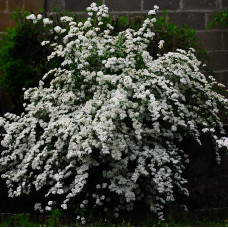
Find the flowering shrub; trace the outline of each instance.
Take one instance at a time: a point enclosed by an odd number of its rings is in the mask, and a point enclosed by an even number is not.
[[[210,76],[208,80],[199,70],[200,63],[194,55],[194,50],[170,52],[153,60],[146,48],[154,36],[153,27],[157,6],[151,11],[139,30],[128,29],[113,36],[109,34],[113,28],[107,21],[108,9],[105,5],[97,6],[94,2],[88,9],[88,20],[77,24],[72,18],[67,16],[61,17],[61,21],[67,24],[66,28],[52,26],[53,22],[47,18],[43,18],[33,15],[27,17],[35,23],[40,19],[48,27],[55,38],[57,42],[43,41],[41,45],[51,45],[54,50],[48,58],[62,57],[63,61],[60,68],[55,68],[45,74],[38,87],[26,90],[24,95],[28,102],[25,106],[26,112],[19,116],[7,113],[0,123],[5,130],[4,138],[1,143],[4,148],[0,160],[0,169],[9,189],[9,196],[13,197],[29,193],[34,186],[36,190],[45,189],[48,201],[45,210],[50,210],[54,207],[66,209],[74,199],[80,202],[80,208],[88,207],[101,208],[104,212],[112,208],[116,211],[115,216],[122,210],[132,210],[137,202],[143,202],[162,219],[165,205],[175,200],[176,191],[188,195],[185,185],[186,181],[182,174],[185,164],[188,160],[187,154],[177,146],[185,137],[193,137],[200,145],[200,135],[207,134],[214,143],[217,160],[221,159],[217,150],[221,147],[228,147],[228,139],[223,137],[224,131],[218,115],[220,106],[228,110],[227,100],[215,91],[214,87],[223,87]],[[38,203],[34,208],[42,211],[44,206]],[[161,39],[157,47],[162,48],[164,43]]]

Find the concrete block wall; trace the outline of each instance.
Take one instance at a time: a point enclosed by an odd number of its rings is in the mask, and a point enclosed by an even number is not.
[[[209,64],[210,68],[215,72],[218,80],[228,86],[228,29],[223,29],[220,27],[213,28],[209,30],[206,29],[209,21],[210,21],[217,11],[221,11],[228,7],[228,0],[102,0],[110,9],[110,13],[114,16],[123,15],[127,15],[131,17],[145,15],[155,4],[159,6],[162,13],[162,9],[168,9],[168,15],[171,19],[172,22],[178,25],[188,24],[192,28],[196,29],[198,37],[200,38],[201,46],[206,49],[207,49],[211,60]],[[83,17],[85,14],[84,9],[93,2],[98,2],[98,0],[0,0],[0,32],[4,32],[6,27],[13,27],[15,24],[11,16],[13,11],[18,8],[27,10],[28,11],[37,12],[42,8],[47,10],[49,12],[53,12],[56,7],[61,11],[65,11],[66,10],[70,12],[77,13]]]

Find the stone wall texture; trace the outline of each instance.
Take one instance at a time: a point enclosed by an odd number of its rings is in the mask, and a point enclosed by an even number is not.
[[[159,6],[162,13],[162,9],[168,9],[168,15],[173,23],[180,25],[188,24],[192,28],[196,29],[198,37],[200,38],[201,46],[207,50],[211,60],[208,64],[211,69],[215,72],[218,80],[228,86],[228,29],[223,29],[219,26],[209,30],[206,29],[209,21],[210,21],[217,11],[221,11],[228,7],[228,0],[102,0],[109,7],[110,12],[113,16],[124,15],[128,15],[132,17],[136,16],[145,15],[155,4]],[[84,9],[93,2],[98,2],[98,0],[0,0],[0,32],[4,32],[6,27],[12,27],[15,25],[13,20],[11,17],[13,11],[18,8],[33,12],[37,12],[42,8],[50,12],[54,12],[55,8],[61,11],[67,10],[69,12],[76,13],[82,16],[85,15]]]

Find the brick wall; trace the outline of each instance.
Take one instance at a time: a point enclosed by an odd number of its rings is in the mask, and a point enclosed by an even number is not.
[[[191,28],[195,28],[200,39],[202,47],[208,49],[208,52],[211,59],[209,66],[213,69],[217,76],[217,79],[228,86],[228,29],[222,29],[219,27],[208,30],[206,30],[207,25],[215,13],[228,7],[228,0],[102,0],[110,8],[110,12],[113,16],[124,15],[134,16],[137,15],[145,15],[149,9],[152,9],[155,4],[161,7],[159,9],[167,9],[172,22],[176,23],[178,25],[188,24]],[[0,0],[0,32],[4,31],[6,27],[14,27],[14,22],[11,18],[12,12],[17,8],[35,12],[43,8],[47,9],[47,11],[52,12],[57,8],[62,11],[66,10],[72,12],[77,12],[80,16],[85,16],[84,9],[91,3],[99,0]]]

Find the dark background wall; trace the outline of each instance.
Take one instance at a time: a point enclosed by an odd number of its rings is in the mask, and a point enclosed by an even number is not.
[[[206,29],[209,22],[217,11],[221,11],[228,7],[228,0],[102,0],[110,9],[110,13],[114,16],[123,15],[136,16],[145,15],[155,4],[160,7],[160,11],[159,15],[162,14],[162,9],[167,9],[172,22],[178,25],[188,24],[192,28],[196,29],[200,41],[203,48],[208,49],[208,52],[211,59],[209,65],[216,74],[218,80],[228,86],[228,29],[223,29],[219,26],[209,30]],[[83,17],[85,14],[84,9],[92,3],[98,0],[0,0],[0,32],[4,32],[5,28],[14,26],[14,22],[11,18],[12,12],[17,8],[23,9],[30,11],[36,12],[43,8],[47,9],[48,12],[53,12],[55,7],[62,11],[68,10],[66,11],[77,13]]]

